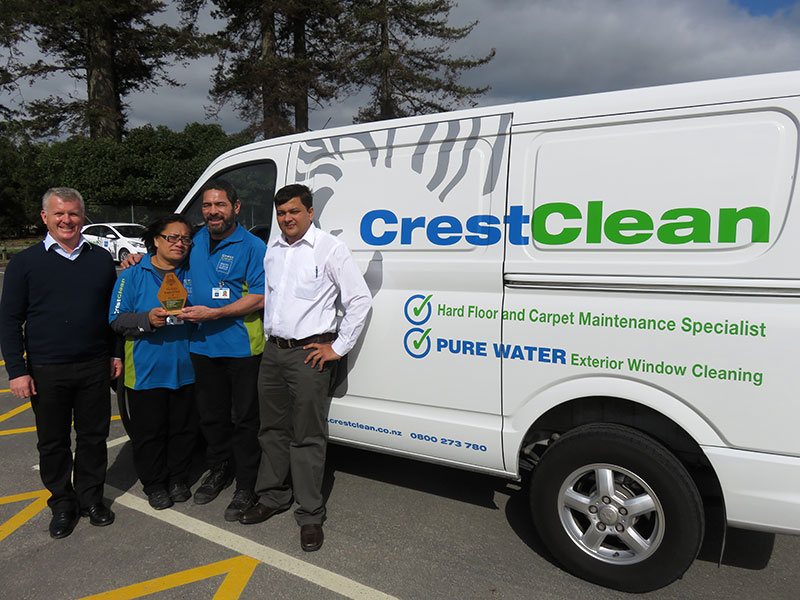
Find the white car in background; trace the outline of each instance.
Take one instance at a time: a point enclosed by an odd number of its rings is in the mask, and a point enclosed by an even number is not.
[[[115,261],[120,262],[131,253],[145,253],[145,246],[141,237],[145,230],[144,226],[134,223],[98,223],[86,225],[82,228],[82,233],[89,242],[100,246],[109,251]]]

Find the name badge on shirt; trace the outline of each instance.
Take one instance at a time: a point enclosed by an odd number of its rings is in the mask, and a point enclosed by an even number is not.
[[[225,287],[216,287],[212,289],[212,299],[230,299],[230,289]]]

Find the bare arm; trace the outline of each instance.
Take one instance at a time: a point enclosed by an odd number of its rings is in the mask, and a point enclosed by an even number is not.
[[[185,307],[182,313],[178,316],[182,319],[193,323],[197,323],[229,317],[236,317],[246,315],[259,310],[263,309],[264,299],[264,295],[260,294],[248,294],[229,304],[217,308],[213,308],[201,305]]]

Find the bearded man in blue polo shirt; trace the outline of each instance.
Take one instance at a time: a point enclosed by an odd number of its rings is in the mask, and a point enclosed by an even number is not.
[[[195,375],[195,396],[202,432],[207,444],[208,474],[194,494],[194,504],[208,504],[236,479],[236,490],[224,514],[226,521],[237,521],[243,512],[258,502],[254,490],[260,458],[257,379],[264,340],[262,313],[265,289],[263,262],[266,246],[262,240],[247,231],[235,220],[242,206],[235,188],[224,179],[211,179],[201,189],[201,212],[205,226],[195,234],[189,260],[189,275],[184,281],[191,302],[178,317],[184,320],[199,325],[190,338],[189,350]],[[143,256],[132,254],[122,263],[124,267],[135,265]]]
[[[180,318],[199,325],[190,338],[190,352],[195,374],[196,399],[201,428],[207,443],[207,461],[210,471],[194,495],[195,504],[209,503],[235,479],[236,491],[224,514],[227,521],[236,521],[242,512],[257,503],[254,490],[260,455],[258,439],[259,422],[257,384],[259,364],[264,345],[262,314],[265,284],[262,262],[266,248],[264,242],[244,229],[235,221],[241,205],[234,187],[224,180],[211,180],[203,187],[201,202],[202,215],[206,226],[195,235],[190,256],[189,280],[185,282],[192,305],[185,308]]]

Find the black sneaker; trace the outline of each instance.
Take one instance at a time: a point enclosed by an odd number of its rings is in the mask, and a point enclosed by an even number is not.
[[[190,489],[186,483],[179,482],[171,484],[169,488],[169,497],[175,502],[184,502],[190,499],[192,495]]]
[[[258,501],[258,496],[251,490],[240,489],[235,492],[232,500],[226,509],[224,515],[224,519],[229,522],[238,521],[240,516],[243,512],[256,505]]]
[[[163,510],[173,506],[173,501],[167,491],[163,489],[148,494],[148,502],[151,507],[156,510]]]
[[[228,462],[226,461],[215,468],[211,470],[194,494],[194,503],[200,505],[208,503],[215,499],[223,489],[227,488],[233,482],[234,474],[229,471]]]

